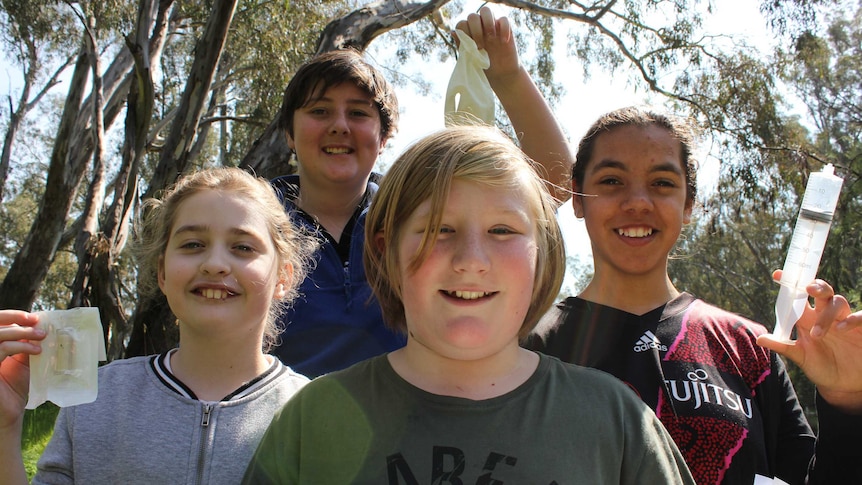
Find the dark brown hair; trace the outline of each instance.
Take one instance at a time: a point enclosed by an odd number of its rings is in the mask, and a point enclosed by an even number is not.
[[[278,126],[289,135],[294,136],[293,116],[295,111],[317,100],[324,95],[329,88],[347,82],[354,84],[371,96],[379,114],[381,123],[381,135],[384,141],[388,139],[396,132],[398,119],[398,102],[393,88],[379,70],[366,61],[359,51],[347,48],[319,54],[299,68],[285,89],[283,101],[279,114]]]

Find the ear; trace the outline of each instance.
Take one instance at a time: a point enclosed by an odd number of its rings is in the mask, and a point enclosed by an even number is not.
[[[291,135],[285,130],[285,135],[288,147],[293,151],[295,152],[295,141]]]
[[[388,138],[383,137],[382,139],[381,137],[378,153],[378,155],[382,153],[388,141]]]
[[[685,206],[682,220],[683,224],[688,224],[691,222],[691,218],[693,209],[694,202],[690,200],[686,200]]]
[[[385,249],[386,245],[385,244],[385,240],[383,231],[378,231],[374,236],[374,245],[378,251],[382,253]]]
[[[572,198],[572,204],[574,212],[576,218],[580,219],[584,217],[583,202],[583,196],[580,195],[581,191],[579,186],[576,181],[572,180],[572,189],[573,193]]]
[[[164,260],[164,256],[160,256],[157,269],[157,273],[158,285],[163,294],[165,291],[165,275]]]
[[[290,264],[286,264],[280,274],[283,275],[276,284],[275,287],[273,297],[275,299],[282,299],[288,294],[288,289],[293,282],[294,272],[293,266]]]

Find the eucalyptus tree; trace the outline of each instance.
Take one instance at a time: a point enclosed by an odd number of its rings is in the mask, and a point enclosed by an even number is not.
[[[359,2],[355,0],[266,0],[195,2],[184,0],[104,0],[100,2],[19,2],[46,7],[65,21],[66,30],[49,23],[76,54],[57,129],[44,156],[36,161],[46,167],[28,235],[7,256],[11,262],[0,287],[0,306],[30,309],[55,262],[71,254],[79,267],[66,300],[72,305],[94,304],[100,306],[113,357],[121,354],[130,330],[127,318],[134,313],[134,329],[128,353],[158,352],[173,345],[172,321],[160,302],[128,303],[135,286],[125,249],[129,222],[141,197],[156,194],[182,173],[215,164],[244,166],[266,176],[291,172],[291,154],[275,125],[281,92],[294,69],[314,53],[350,45],[363,50],[384,37],[401,61],[454,55],[448,19],[463,8],[463,3],[449,0]],[[767,164],[761,153],[780,142],[782,105],[770,66],[745,46],[728,48],[702,32],[703,17],[710,14],[711,2],[698,0],[621,0],[585,2],[499,0],[492,2],[510,8],[522,50],[531,49],[529,68],[553,101],[565,87],[553,83],[557,32],[565,29],[568,55],[579,61],[587,73],[599,69],[633,78],[633,82],[677,102],[677,108],[695,116],[706,129],[727,134],[725,148]],[[792,19],[779,27],[786,33],[811,21],[800,0],[767,0],[763,2],[768,19]],[[6,50],[26,50],[23,35],[5,40]],[[8,20],[16,2],[3,2]],[[757,182],[757,170],[751,170],[747,180]],[[399,66],[389,66],[397,82]]]

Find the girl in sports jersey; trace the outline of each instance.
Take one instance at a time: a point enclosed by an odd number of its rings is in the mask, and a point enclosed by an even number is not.
[[[655,411],[680,448],[698,484],[752,484],[757,476],[780,479],[789,483],[862,483],[862,369],[862,312],[849,317],[848,303],[821,280],[807,287],[815,303],[797,324],[798,340],[790,345],[772,339],[764,326],[715,307],[675,287],[667,272],[668,257],[691,214],[697,190],[692,135],[684,123],[673,117],[633,107],[612,111],[595,122],[580,143],[573,171],[573,205],[576,216],[584,219],[591,241],[596,273],[579,296],[567,298],[551,311],[526,345],[569,362],[605,370],[623,380]],[[818,387],[819,437],[815,437],[803,413],[783,363],[775,352],[780,352],[798,364]]]

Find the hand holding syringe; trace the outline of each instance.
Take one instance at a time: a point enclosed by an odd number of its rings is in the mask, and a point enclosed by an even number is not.
[[[785,262],[780,282],[781,286],[775,307],[776,321],[773,336],[783,340],[789,340],[793,326],[801,316],[808,302],[806,287],[815,278],[844,179],[834,175],[834,167],[828,163],[821,172],[811,174],[802,202],[801,208]]]

